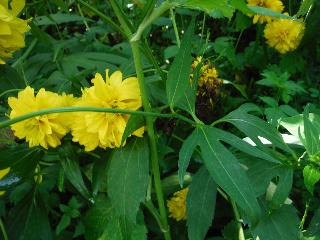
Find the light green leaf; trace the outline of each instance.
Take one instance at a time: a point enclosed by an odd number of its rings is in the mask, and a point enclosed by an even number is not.
[[[192,182],[189,187],[189,190],[187,196],[187,216],[188,236],[190,240],[200,240],[204,239],[207,232],[212,222],[214,214],[216,199],[216,192],[217,187],[215,183],[206,168],[202,166],[193,178]]]
[[[189,81],[190,76],[192,59],[191,52],[191,46],[195,23],[193,19],[189,27],[182,40],[180,49],[171,66],[168,75],[166,86],[166,91],[170,107],[172,108],[177,105],[177,104],[184,96],[186,90],[188,90],[188,85],[190,85],[190,79]]]
[[[314,0],[303,0],[301,3],[300,7],[298,11],[297,16],[298,17],[305,15],[310,11],[314,3]]]
[[[258,6],[248,6],[249,8],[253,13],[261,15],[274,17],[279,18],[286,19],[290,19],[294,20],[296,18],[277,12],[276,12],[267,8],[262,7]]]
[[[215,133],[211,128],[202,128],[198,130],[201,136],[200,143],[201,153],[206,167],[215,181],[247,214],[253,225],[257,224],[260,214],[260,209],[252,187],[247,176],[245,171],[233,154],[226,149],[216,138]]]
[[[320,177],[320,170],[315,167],[309,165],[305,167],[303,171],[304,183],[309,192],[313,195],[314,187],[314,186],[318,181],[319,183]]]
[[[146,195],[149,175],[149,148],[146,139],[133,138],[125,147],[115,150],[110,160],[111,162],[108,171],[108,193],[113,206],[120,215],[135,223],[138,210],[139,210],[140,203],[144,201]]]

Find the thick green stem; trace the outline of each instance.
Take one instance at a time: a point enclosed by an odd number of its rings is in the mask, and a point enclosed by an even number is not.
[[[234,201],[230,199],[230,202],[232,206],[234,214],[238,227],[238,240],[245,240],[244,232],[242,227],[241,218],[237,207],[235,202]]]
[[[177,118],[186,121],[186,122],[194,124],[191,120],[181,115],[175,114],[163,114],[151,112],[139,111],[121,109],[103,108],[91,107],[63,107],[59,108],[50,108],[37,111],[28,113],[24,115],[22,115],[12,119],[0,122],[0,129],[3,128],[7,127],[11,125],[31,118],[43,115],[56,113],[77,112],[99,112],[116,113],[132,115],[140,115],[145,116],[151,118],[157,117],[172,118]]]
[[[37,39],[34,39],[31,43],[27,49],[20,58],[18,58],[16,62],[15,62],[10,66],[15,67],[26,59],[29,55],[33,49],[36,45],[38,41]]]
[[[147,131],[149,139],[150,149],[151,154],[150,155],[151,159],[152,171],[154,179],[155,189],[159,208],[160,214],[164,228],[163,233],[166,240],[170,240],[171,239],[169,227],[167,219],[167,215],[165,205],[163,192],[162,188],[160,171],[156,139],[154,129],[153,119],[149,117],[146,117]],[[141,57],[140,53],[139,46],[140,41],[131,42],[131,46],[133,54],[136,71],[139,82],[143,106],[145,111],[150,112],[151,108],[144,78],[144,75],[141,61]]]

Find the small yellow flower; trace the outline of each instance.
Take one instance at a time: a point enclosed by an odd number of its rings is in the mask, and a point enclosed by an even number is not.
[[[8,168],[0,170],[0,181],[2,179],[9,173],[10,169],[11,168]],[[5,191],[0,191],[0,196],[4,195],[5,193]]]
[[[283,4],[281,0],[247,0],[249,6],[257,6],[267,8],[276,12],[282,13],[280,12],[282,12],[284,8]],[[261,23],[270,22],[274,19],[273,18],[269,16],[265,16],[257,14],[253,15],[253,23],[256,24],[257,22]]]
[[[106,68],[106,81],[98,72],[92,80],[93,86],[89,88],[84,89],[82,96],[75,105],[78,106],[95,107],[121,109],[136,110],[142,106],[138,79],[135,77],[131,77],[123,80],[121,71],[115,71],[109,78],[109,70]],[[85,146],[85,151],[91,151],[98,147],[104,148],[113,148],[121,146],[121,141],[129,116],[124,114],[103,113],[97,112],[80,112],[75,114],[75,121],[72,126],[73,141]],[[137,136],[142,136],[143,129],[139,129],[133,134]]]
[[[56,147],[61,144],[60,139],[67,134],[70,128],[70,116],[66,113],[61,113],[57,114],[51,114],[39,116],[16,123],[11,126],[15,136],[21,139],[26,139],[30,147],[38,146],[40,145],[45,148],[52,147]],[[28,113],[44,109],[70,106],[73,97],[69,95],[65,95],[61,96],[55,93],[46,91],[42,87],[35,96],[34,91],[31,87],[28,87],[19,93],[17,98],[11,97],[7,100],[12,110],[10,114],[11,119]]]
[[[218,78],[218,73],[216,69],[211,63],[212,62],[208,61],[201,67],[200,74],[200,76],[198,80],[198,85],[200,88],[204,86],[208,89],[214,89],[218,84],[219,86],[221,81]],[[194,61],[192,65],[192,68],[195,69],[202,60],[202,57],[197,57]]]
[[[186,199],[188,191],[188,188],[184,188],[184,189],[174,193],[172,198],[169,200],[167,200],[167,205],[170,215],[169,213],[169,217],[173,218],[177,221],[185,220],[187,219],[186,208]]]
[[[279,19],[267,24],[264,31],[264,35],[267,40],[269,46],[274,48],[282,54],[295,50],[299,45],[303,36],[305,28],[304,23],[288,19]]]
[[[10,6],[11,7],[9,10],[8,0],[2,0],[0,3],[0,65],[5,63],[4,59],[12,57],[13,52],[25,46],[24,33],[29,31],[31,29],[28,25],[28,21],[18,18],[17,16],[21,11],[24,7],[25,3],[25,0],[12,0]]]

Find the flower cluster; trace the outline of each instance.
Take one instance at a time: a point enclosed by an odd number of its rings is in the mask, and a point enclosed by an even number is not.
[[[266,39],[269,46],[275,49],[282,54],[295,50],[299,45],[303,37],[305,28],[304,23],[298,20],[286,19],[280,19],[273,17],[256,14],[253,17],[253,23],[267,23],[267,24],[264,30],[264,36]],[[281,0],[248,0],[248,6],[258,6],[267,8],[273,11],[281,13],[285,9]],[[287,13],[284,14],[288,15]]]
[[[204,88],[208,91],[214,91],[218,89],[221,86],[222,82],[218,77],[218,73],[216,69],[211,63],[210,61],[206,61],[201,67],[200,71],[200,75],[198,81],[198,88],[199,86],[198,94],[204,94],[204,92],[200,90],[202,89],[200,88]],[[203,61],[202,57],[198,57],[193,61],[192,65],[192,69],[195,70],[199,63]],[[192,80],[193,76],[192,74],[191,78]]]
[[[21,139],[26,139],[30,147],[37,146],[41,146],[47,149],[49,147],[56,147],[61,144],[61,139],[71,130],[74,142],[78,142],[85,147],[85,151],[91,151],[98,147],[107,148],[121,147],[121,141],[129,116],[124,114],[118,114],[99,112],[74,112],[72,113],[57,113],[42,115],[19,122],[11,126],[15,136]],[[71,95],[62,94],[61,95],[41,89],[35,96],[34,88],[28,87],[19,93],[17,98],[11,97],[7,100],[12,110],[10,114],[11,119],[28,113],[45,109],[74,106],[110,108],[119,109],[136,110],[141,107],[141,97],[137,78],[133,77],[122,80],[122,74],[118,71],[114,73],[109,77],[107,69],[105,81],[99,73],[92,80],[93,87],[83,89],[81,98],[75,98]],[[142,128],[133,133],[135,136],[142,136],[144,128]]]
[[[29,31],[31,29],[28,25],[28,21],[18,18],[17,16],[21,11],[24,7],[25,3],[25,0],[12,0],[9,9],[8,1],[0,1],[0,65],[5,63],[4,59],[12,57],[13,52],[25,46],[24,33]]]
[[[167,206],[170,214],[169,217],[173,218],[177,221],[186,220],[187,218],[187,213],[186,202],[187,194],[189,189],[188,188],[184,188],[184,189],[174,193],[172,198],[169,200],[167,200]]]

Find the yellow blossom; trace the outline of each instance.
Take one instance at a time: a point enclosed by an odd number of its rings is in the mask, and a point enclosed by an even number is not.
[[[8,0],[1,0],[0,3],[0,65],[5,63],[4,59],[12,57],[13,52],[25,46],[24,33],[30,30],[30,28],[28,25],[28,21],[18,18],[17,16],[21,11],[24,7],[25,3],[25,0],[12,0],[9,8]]]
[[[284,8],[283,4],[281,0],[247,0],[249,6],[257,6],[267,8],[273,11],[281,13],[282,12]],[[260,14],[257,14],[253,15],[253,22],[254,24],[258,22],[261,23],[270,22],[274,19],[272,17],[268,16],[258,15]]]
[[[169,213],[169,217],[173,218],[177,221],[185,220],[187,219],[186,208],[186,199],[188,191],[188,188],[184,188],[184,189],[174,193],[173,197],[169,200],[167,200],[167,205],[170,215]]]
[[[67,113],[54,113],[56,114],[51,114],[39,116],[16,123],[11,126],[15,136],[21,139],[26,139],[30,147],[38,146],[40,145],[45,148],[52,147],[56,147],[61,144],[60,139],[67,134],[70,128],[70,115]],[[50,108],[67,107],[73,102],[72,95],[63,95],[61,96],[55,93],[47,91],[42,88],[35,96],[34,90],[30,87],[28,87],[19,93],[17,98],[11,97],[7,100],[12,110],[10,114],[10,118],[13,118],[32,112]]]
[[[211,63],[210,61],[206,61],[208,62],[204,63],[200,70],[200,75],[198,80],[198,84],[199,88],[205,88],[205,89],[210,91],[212,90],[216,90],[222,83],[223,82],[219,79],[218,78],[218,73],[216,69]],[[192,69],[195,69],[202,60],[202,57],[197,57],[194,61],[192,65]],[[191,75],[191,80],[193,77],[193,75]],[[199,90],[198,93],[199,95]]]
[[[96,107],[133,110],[138,110],[141,106],[141,99],[138,79],[135,77],[130,77],[126,79],[122,80],[122,73],[119,71],[114,72],[109,78],[109,70],[106,68],[106,80],[104,80],[101,74],[97,73],[92,80],[93,86],[82,91],[82,96],[76,104],[76,106]],[[129,115],[121,114],[94,112],[79,112],[75,114],[75,121],[72,126],[73,141],[78,142],[82,145],[84,145],[86,151],[91,151],[98,147],[104,148],[111,148],[120,147],[122,136],[129,118]],[[144,129],[139,129],[133,134],[141,137]]]
[[[10,169],[11,168],[7,168],[5,169],[1,169],[0,172],[0,181],[2,179],[9,173]],[[5,194],[5,191],[0,191],[0,196],[1,196]]]
[[[267,40],[269,46],[274,48],[282,54],[295,50],[299,45],[303,36],[305,28],[304,23],[288,19],[279,19],[267,24],[264,31],[264,35]]]

